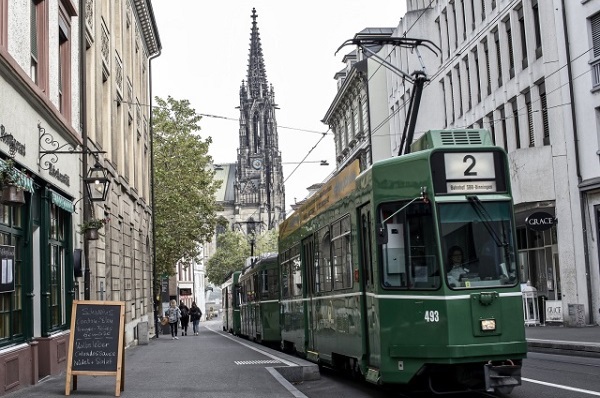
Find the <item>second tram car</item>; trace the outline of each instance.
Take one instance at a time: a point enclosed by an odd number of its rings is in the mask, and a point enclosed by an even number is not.
[[[277,253],[270,253],[256,257],[250,257],[249,262],[243,270],[238,283],[241,297],[240,308],[241,334],[249,339],[266,344],[279,346],[281,338],[280,329],[278,257]]]
[[[377,384],[425,382],[432,390],[483,389],[508,393],[521,382],[520,372],[522,359],[526,357],[526,345],[516,251],[513,206],[506,152],[492,143],[489,132],[482,130],[445,130],[428,132],[412,145],[412,153],[377,162],[360,174],[358,160],[347,166],[328,182],[280,226],[279,251],[281,290],[281,344],[315,362],[350,370]]]
[[[240,312],[239,307],[240,299],[238,282],[241,271],[235,271],[229,275],[221,287],[222,297],[222,312],[223,330],[238,336],[241,330],[240,321]]]

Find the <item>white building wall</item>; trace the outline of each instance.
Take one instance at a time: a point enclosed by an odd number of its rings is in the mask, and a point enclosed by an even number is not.
[[[408,12],[401,21],[394,36],[421,37],[429,38],[442,48],[442,58],[423,58],[430,82],[425,89],[416,131],[445,128],[493,127],[497,144],[505,147],[509,155],[517,218],[521,221],[536,208],[552,207],[557,217],[557,247],[553,250],[558,254],[564,314],[568,314],[569,304],[584,304],[589,319],[598,320],[598,288],[588,289],[588,275],[598,287],[598,269],[587,269],[584,227],[581,213],[577,156],[580,155],[580,174],[588,178],[598,177],[598,120],[592,109],[600,105],[591,88],[590,79],[585,77],[589,69],[590,57],[584,55],[591,46],[591,41],[581,40],[581,27],[600,6],[596,2],[538,1],[542,46],[542,55],[536,55],[532,0],[507,1],[497,1],[494,10],[487,1],[485,15],[478,3],[473,21],[469,2],[464,2],[465,14],[450,1],[438,1],[429,9],[419,1],[408,1]],[[562,15],[562,4],[566,4],[572,35],[571,59],[579,57],[573,64],[573,74],[577,115],[579,154],[574,139],[570,103],[569,82]],[[404,101],[397,77],[388,71],[388,111]],[[540,82],[545,83],[550,143],[545,145],[539,90]],[[388,147],[393,149],[400,140],[404,121],[400,117],[390,124],[392,130]],[[397,66],[404,70],[419,59],[404,49],[393,59]],[[527,62],[523,68],[521,32],[517,9],[523,6]],[[479,61],[481,89],[481,102],[477,99],[475,70],[472,58],[476,48]],[[600,205],[600,187],[597,197],[589,195],[587,213],[594,214],[593,206]],[[514,62],[512,74],[509,65],[508,25],[511,31]],[[488,68],[485,61],[484,47],[487,41],[491,93],[487,92]],[[469,65],[472,99],[470,108],[468,98],[467,65]],[[534,144],[530,145],[528,117],[532,118]],[[529,91],[532,111],[529,116],[525,96]],[[499,37],[499,60],[494,35],[496,30]],[[593,244],[590,248],[597,259],[598,248]],[[514,120],[518,121],[519,138]],[[504,120],[500,115],[504,107]]]
[[[600,265],[598,240],[600,232],[599,228],[600,188],[597,183],[600,178],[599,158],[600,124],[599,114],[600,104],[600,86],[594,86],[593,69],[599,58],[593,56],[599,49],[594,47],[592,36],[591,18],[600,12],[600,4],[596,1],[585,1],[577,2],[561,1],[567,4],[566,11],[566,22],[569,34],[568,39],[572,71],[572,87],[574,95],[575,116],[577,124],[577,129],[579,162],[584,206],[584,223],[582,227],[586,232],[587,239],[588,271],[589,278],[579,282],[590,286],[593,293],[592,300],[592,313],[597,316],[600,312],[600,295],[598,287],[600,283]]]

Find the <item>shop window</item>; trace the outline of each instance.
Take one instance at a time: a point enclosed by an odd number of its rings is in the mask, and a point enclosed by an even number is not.
[[[24,300],[23,281],[27,272],[23,264],[23,238],[22,219],[21,215],[22,209],[4,205],[0,205],[0,245],[14,246],[14,257],[13,268],[8,272],[12,273],[12,281],[14,284],[0,293],[0,345],[13,344],[24,337],[23,304]],[[5,278],[11,277],[6,274]]]
[[[66,254],[67,243],[66,236],[67,221],[69,216],[67,212],[61,209],[55,204],[50,204],[50,225],[48,245],[49,245],[49,254],[47,274],[47,280],[49,296],[48,295],[49,325],[50,331],[62,329],[66,325],[67,311],[65,300],[65,296],[67,291]]]

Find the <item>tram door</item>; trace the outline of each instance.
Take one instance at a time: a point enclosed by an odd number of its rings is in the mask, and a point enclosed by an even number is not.
[[[377,346],[377,337],[372,325],[375,325],[376,319],[374,319],[376,313],[374,299],[374,277],[372,255],[373,255],[372,246],[372,231],[373,229],[372,216],[370,204],[365,204],[359,210],[359,227],[360,261],[360,271],[362,275],[362,282],[361,286],[362,296],[362,306],[361,308],[363,324],[363,338],[364,352],[369,354],[369,356],[373,354],[371,350]]]
[[[314,290],[315,272],[314,261],[315,263],[314,243],[314,239],[312,235],[302,241],[302,254],[303,268],[305,272],[306,281],[305,286],[305,297],[307,298],[304,302],[304,313],[306,314],[305,325],[305,341],[307,345],[307,350],[312,350],[315,346],[314,333],[316,329],[316,314],[314,314],[314,308],[312,299]]]

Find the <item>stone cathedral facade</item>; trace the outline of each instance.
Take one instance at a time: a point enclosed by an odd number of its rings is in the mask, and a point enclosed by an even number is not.
[[[257,233],[275,228],[285,217],[285,196],[281,158],[281,154],[278,147],[278,137],[275,111],[277,107],[273,87],[268,83],[258,27],[256,10],[253,8],[248,68],[246,80],[242,82],[240,90],[240,110],[239,143],[235,167],[232,215],[232,227],[245,226],[244,233],[254,226]]]

